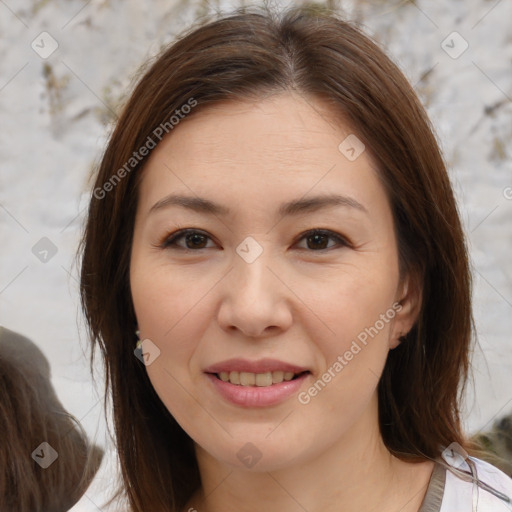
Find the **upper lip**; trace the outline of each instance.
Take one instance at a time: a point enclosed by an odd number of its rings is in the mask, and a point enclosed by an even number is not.
[[[236,371],[240,372],[259,373],[278,371],[301,373],[309,370],[308,369],[297,365],[274,359],[265,358],[256,361],[252,361],[240,358],[234,358],[214,364],[208,367],[204,371],[207,373],[215,373]]]

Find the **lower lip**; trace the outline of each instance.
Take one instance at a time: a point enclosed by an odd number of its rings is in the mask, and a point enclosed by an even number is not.
[[[310,374],[306,372],[297,378],[290,381],[284,381],[280,383],[269,386],[248,386],[236,385],[221,380],[213,374],[206,374],[219,393],[227,400],[236,405],[248,407],[264,407],[277,404],[285,400],[296,393],[304,381]]]

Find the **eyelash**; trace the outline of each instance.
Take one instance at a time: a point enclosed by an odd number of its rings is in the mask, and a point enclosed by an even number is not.
[[[211,238],[205,232],[195,229],[189,228],[187,229],[181,229],[170,235],[168,233],[157,246],[162,249],[181,250],[187,252],[196,252],[209,248],[192,249],[179,246],[175,243],[188,234],[200,234],[211,240]],[[301,234],[296,243],[306,238],[316,235],[323,235],[336,240],[339,246],[346,247],[352,247],[352,244],[344,237],[332,231],[323,229],[316,228]],[[311,252],[323,252],[336,248],[335,246],[317,250],[311,249],[303,249]]]

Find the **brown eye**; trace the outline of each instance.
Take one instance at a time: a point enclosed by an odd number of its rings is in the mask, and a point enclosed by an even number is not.
[[[189,229],[187,230],[181,230],[166,239],[161,245],[164,248],[175,248],[188,250],[205,249],[207,241],[210,237],[200,231]],[[185,246],[177,243],[183,239],[185,240]]]
[[[323,249],[327,248],[327,245],[329,241],[329,236],[325,234],[321,233],[322,234],[317,234],[309,235],[307,238],[308,243],[308,248],[315,249]],[[309,245],[310,242],[311,245]]]
[[[350,246],[346,239],[335,233],[327,230],[313,230],[306,233],[302,236],[300,240],[306,239],[307,243],[307,248],[317,252],[320,251],[330,249],[336,246]],[[333,240],[337,243],[328,247],[329,239]]]

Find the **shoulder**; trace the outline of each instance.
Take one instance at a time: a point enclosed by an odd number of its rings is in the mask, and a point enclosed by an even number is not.
[[[471,465],[466,461],[459,469],[466,473],[450,469],[446,471],[445,488],[440,512],[456,512],[477,510],[479,512],[512,512],[512,479],[496,467],[478,458],[470,457]],[[476,485],[472,480],[471,474],[473,468]]]

